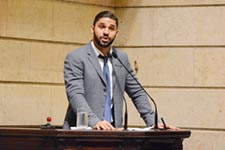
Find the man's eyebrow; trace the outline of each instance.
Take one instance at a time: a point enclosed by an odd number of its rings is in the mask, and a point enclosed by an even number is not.
[[[106,24],[102,22],[98,23],[101,25],[105,25]]]
[[[116,26],[116,24],[111,23],[110,25]],[[101,24],[105,24],[107,23],[101,22],[98,23]]]

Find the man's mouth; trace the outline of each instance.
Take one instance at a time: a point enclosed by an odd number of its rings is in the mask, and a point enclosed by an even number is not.
[[[109,42],[110,40],[110,38],[108,37],[103,37],[101,38],[102,42],[106,43],[104,42]]]

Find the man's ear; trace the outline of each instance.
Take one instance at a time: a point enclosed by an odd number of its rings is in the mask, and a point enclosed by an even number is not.
[[[90,29],[93,34],[94,32],[94,27],[95,26],[91,25]]]
[[[118,36],[119,32],[119,30],[117,30],[116,37]]]

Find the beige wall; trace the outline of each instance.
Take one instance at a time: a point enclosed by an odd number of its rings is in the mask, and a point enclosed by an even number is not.
[[[164,117],[167,123],[192,130],[192,136],[184,142],[185,150],[194,149],[203,150],[207,149],[214,150],[220,150],[224,148],[225,134],[225,110],[225,43],[225,4],[224,0],[127,0],[64,0],[60,1],[54,0],[0,0],[0,120],[0,124],[31,125],[44,124],[46,116],[52,116],[54,125],[62,125],[67,105],[63,81],[63,61],[66,54],[70,51],[91,40],[90,26],[96,13],[101,10],[110,9],[118,15],[120,22],[119,28],[120,32],[115,44],[120,49],[127,52],[130,58],[132,66],[137,67],[133,64],[136,60],[138,69],[137,75],[140,81],[157,102],[160,117]],[[129,101],[129,125],[145,125],[132,105]]]
[[[103,1],[91,1],[98,4],[93,6],[90,2],[85,3],[64,1],[50,0],[0,0],[0,85],[0,125],[9,124],[21,125],[19,124],[33,125],[44,124],[47,116],[52,116],[53,119],[52,124],[62,125],[67,105],[67,99],[65,93],[63,77],[63,62],[67,53],[85,43],[91,39],[90,25],[96,13],[104,9],[112,9],[101,5]]]
[[[126,1],[118,2],[115,11],[121,20],[120,25],[120,34],[116,42],[117,46],[129,54],[133,68],[136,60],[138,68],[137,76],[142,83],[157,102],[160,117],[164,117],[168,124],[174,124],[183,128],[187,128],[192,130],[192,135],[190,139],[185,140],[184,145],[185,150],[194,149],[203,150],[207,149],[214,150],[220,150],[225,148],[225,130],[224,126],[225,122],[225,98],[225,47],[224,43],[225,39],[225,19],[225,1],[195,1],[169,0],[165,1],[149,0],[137,1]],[[137,125],[143,125],[143,122],[133,107],[129,102],[133,119],[129,118],[130,124]]]

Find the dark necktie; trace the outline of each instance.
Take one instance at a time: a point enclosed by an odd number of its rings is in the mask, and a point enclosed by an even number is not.
[[[104,118],[105,120],[111,123],[111,88],[110,77],[110,73],[108,65],[108,58],[106,57],[104,57],[101,55],[98,56],[104,60],[103,73],[104,76],[106,80],[106,98],[105,103]]]

